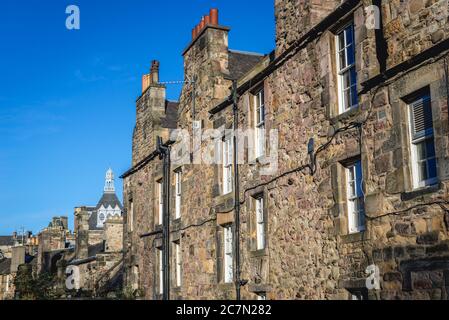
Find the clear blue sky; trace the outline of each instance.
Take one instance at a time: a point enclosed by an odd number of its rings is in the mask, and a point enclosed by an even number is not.
[[[0,8],[0,235],[8,235],[22,226],[36,233],[48,224],[54,215],[67,215],[73,223],[73,207],[81,205],[95,205],[101,196],[107,167],[111,166],[118,176],[129,168],[131,160],[131,137],[135,119],[135,102],[141,86],[141,75],[148,71],[152,59],[161,60],[161,81],[183,80],[183,63],[181,53],[191,38],[191,30],[211,7],[219,7],[221,24],[232,27],[229,40],[231,49],[269,53],[274,47],[274,0],[222,0],[218,1],[198,0],[191,1],[131,0],[57,0],[1,0]],[[81,13],[81,28],[78,32],[65,29],[65,8],[71,4],[79,5]],[[175,86],[168,89],[168,99],[178,100],[180,88]],[[122,200],[122,185],[120,179],[115,179],[118,196]]]

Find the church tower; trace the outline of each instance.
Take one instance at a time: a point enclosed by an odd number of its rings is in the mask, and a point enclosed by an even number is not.
[[[106,173],[105,180],[103,196],[102,196],[95,209],[95,211],[92,215],[90,221],[90,229],[103,229],[105,221],[109,218],[114,217],[118,217],[122,216],[123,207],[116,195],[115,191],[114,178],[114,174],[111,168],[109,168]]]
[[[105,193],[115,193],[114,178],[114,174],[111,168],[110,167],[106,173],[105,183],[104,190]]]

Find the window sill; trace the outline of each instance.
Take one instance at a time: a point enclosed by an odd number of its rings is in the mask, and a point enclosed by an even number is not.
[[[234,288],[234,283],[228,283],[220,282],[218,285],[221,290],[233,290]]]
[[[265,249],[255,250],[250,251],[250,257],[254,258],[258,258],[268,256],[268,250],[267,248],[263,248]]]
[[[182,289],[182,287],[173,287],[172,289],[173,293],[178,294],[180,294]]]
[[[404,201],[408,201],[422,196],[440,191],[442,188],[441,182],[440,184],[439,182],[435,184],[417,189],[416,189],[410,192],[405,192],[401,194],[401,200]]]
[[[343,235],[341,237],[342,243],[346,244],[351,243],[361,242],[362,241],[369,240],[367,237],[368,234],[367,234],[366,230],[356,233],[354,233]]]
[[[330,119],[330,121],[332,125],[342,121],[346,120],[351,117],[352,117],[359,112],[359,105],[358,105],[356,106],[355,106],[342,113],[335,115]]]

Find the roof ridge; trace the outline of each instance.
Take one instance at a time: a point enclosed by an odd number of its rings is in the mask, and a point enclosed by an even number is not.
[[[245,51],[240,50],[228,49],[229,52],[242,54],[249,55],[264,57],[266,55],[264,54],[259,53],[255,52]]]

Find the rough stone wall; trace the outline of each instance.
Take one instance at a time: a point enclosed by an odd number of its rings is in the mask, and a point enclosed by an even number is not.
[[[124,205],[125,209],[124,220],[124,241],[123,245],[125,260],[125,286],[132,287],[137,282],[140,289],[144,292],[147,299],[153,299],[155,295],[154,276],[154,265],[155,243],[153,238],[140,238],[140,235],[153,231],[157,228],[156,215],[156,193],[155,186],[157,181],[162,178],[162,170],[159,164],[160,160],[156,159],[151,163],[146,165],[143,169],[124,179]],[[161,136],[165,142],[168,138],[169,129],[161,127],[161,120],[165,115],[165,87],[153,82],[137,101],[136,106],[136,125],[133,136],[133,166],[149,156],[155,149],[157,136]],[[132,268],[137,268],[140,272],[136,276]]]
[[[276,52],[279,54],[284,51],[296,40],[303,34],[308,31],[330,13],[343,1],[339,0],[318,0],[314,1],[304,0],[275,0],[276,35]]]
[[[444,299],[448,297],[447,286],[449,279],[449,215],[441,201],[447,201],[447,182],[449,176],[447,82],[443,60],[437,60],[404,73],[359,96],[359,108],[338,115],[334,32],[347,21],[339,21],[271,73],[264,81],[267,131],[277,128],[279,135],[279,175],[309,163],[308,142],[313,137],[316,149],[332,140],[328,147],[318,155],[316,172],[312,175],[308,169],[292,173],[264,186],[256,187],[274,177],[259,174],[260,162],[240,166],[241,212],[242,279],[250,281],[242,289],[243,299],[255,299],[257,293],[266,292],[268,299],[348,299],[354,291],[365,290],[366,267],[373,264],[379,268],[381,289],[369,292],[367,296],[372,299],[405,299],[409,298]],[[180,241],[182,249],[182,287],[172,289],[172,298],[199,299],[219,299],[234,298],[234,285],[220,283],[219,240],[221,225],[234,223],[232,211],[234,195],[221,196],[220,166],[190,165],[183,167],[183,184],[182,217],[180,221],[172,221],[172,241]],[[188,78],[198,73],[196,108],[196,119],[201,120],[203,128],[229,128],[232,124],[232,107],[210,118],[207,112],[229,93],[229,82],[223,78],[227,71],[227,32],[221,29],[208,29],[185,53],[185,71]],[[156,161],[125,180],[125,199],[132,200],[134,209],[133,231],[128,233],[128,267],[140,266],[140,286],[147,299],[160,298],[157,294],[155,247],[162,245],[158,236],[139,239],[138,234],[154,231],[155,199],[154,182],[162,177],[160,160]],[[446,1],[420,1],[424,6],[411,0],[383,2],[385,40],[389,49],[387,68],[397,64],[446,38],[435,26],[443,23],[439,11]],[[430,87],[440,184],[423,190],[413,191],[411,186],[408,119],[404,97],[426,86]],[[304,32],[333,10],[342,1],[296,1],[276,0],[277,57]],[[371,5],[372,1],[361,1],[362,6],[355,8],[352,14],[355,26],[356,64],[359,92],[366,81],[380,73],[376,33],[366,28],[364,8]],[[366,232],[349,235],[348,228],[344,167],[347,159],[361,158],[366,216]],[[262,193],[265,198],[267,230],[267,248],[260,251],[254,249],[254,197]],[[192,132],[192,117],[191,86],[185,85],[181,97],[179,127]],[[253,128],[252,90],[239,97],[240,128]],[[356,127],[334,136],[335,131],[354,122],[364,123],[360,129]],[[402,26],[393,32],[393,25]],[[129,200],[125,205],[129,214]]]
[[[200,227],[193,227],[181,232],[173,232],[172,240],[180,240],[182,255],[182,266],[183,286],[175,291],[175,297],[187,299],[210,299],[210,297],[225,298],[233,297],[233,288],[226,285],[217,285],[217,248],[216,233],[217,229],[215,207],[232,199],[220,197],[220,190],[217,167],[198,163],[181,167],[183,171],[182,218],[175,225],[174,230],[205,223]],[[195,120],[201,121],[202,130],[217,128],[209,119],[208,111],[217,103],[228,95],[231,82],[224,77],[228,75],[228,28],[207,28],[184,54],[184,71],[187,77],[197,79],[195,106],[196,111]],[[191,87],[185,85],[180,98],[180,110],[186,109],[180,116],[179,127],[189,132],[192,138],[195,134],[192,129],[192,116]],[[212,141],[203,135],[202,149]],[[195,163],[197,155],[193,156]],[[193,148],[192,152],[198,151]]]
[[[104,230],[105,252],[121,252],[123,249],[123,218],[122,217],[118,218],[112,218],[107,220],[105,224]]]
[[[382,9],[384,17],[385,36],[388,42],[388,50],[389,56],[388,65],[393,66],[398,64],[429,48],[444,39],[448,38],[449,27],[448,23],[449,13],[449,4],[447,0],[424,1],[422,0],[398,1],[384,1],[382,3]]]
[[[333,144],[318,158],[319,170],[313,178],[297,181],[294,176],[284,184],[286,189],[290,183],[298,195],[287,202],[285,206],[306,195],[320,194],[309,202],[298,204],[299,210],[310,207],[308,212],[316,211],[327,228],[321,229],[314,227],[312,217],[305,230],[309,239],[316,229],[319,238],[329,239],[322,252],[326,262],[320,259],[316,267],[321,271],[310,275],[305,292],[314,287],[314,281],[322,281],[318,288],[310,291],[310,295],[298,293],[299,298],[345,298],[344,289],[351,290],[365,288],[366,267],[374,263],[380,268],[381,290],[369,292],[370,298],[388,299],[421,298],[444,299],[448,296],[444,284],[447,279],[447,212],[437,205],[422,205],[436,201],[447,200],[447,83],[443,60],[423,66],[396,79],[360,97],[360,109],[338,116],[333,109],[336,104],[335,81],[331,73],[336,69],[328,57],[333,55],[331,38],[324,34],[315,48],[309,46],[275,72],[269,90],[274,91],[274,97],[267,96],[269,118],[273,112],[273,126],[280,129],[281,159],[306,159],[306,146],[308,138],[315,137],[317,146],[326,141],[335,129],[346,125],[352,121],[360,121],[371,115],[368,121],[362,128],[361,146],[358,129],[336,136]],[[411,189],[408,119],[404,97],[426,86],[430,87],[431,92],[440,185],[416,192]],[[417,7],[421,8],[419,14],[413,15],[407,10],[398,13],[396,23],[405,29],[395,29],[395,37],[390,30],[391,18],[388,13],[384,19],[386,39],[390,54],[389,67],[423,51],[432,45],[431,28],[442,21],[440,10],[447,1],[402,1],[400,6],[418,12]],[[350,236],[347,232],[347,222],[342,179],[342,164],[345,159],[359,155],[362,160],[367,221],[367,232]],[[376,75],[378,67],[373,44],[375,40],[373,32],[365,28],[363,7],[353,12],[356,26],[357,67],[360,89],[363,81]],[[273,197],[273,203],[285,198],[285,192]],[[268,213],[275,215],[280,210],[269,205]],[[392,8],[399,8],[399,1],[383,5]],[[291,28],[287,18],[279,30]],[[293,150],[282,150],[283,140],[288,147],[294,145]],[[281,237],[272,234],[270,225],[270,234],[278,244]],[[319,61],[307,61],[312,57],[321,57]],[[273,222],[270,217],[269,223],[277,225],[278,217]],[[314,193],[306,189],[317,187]],[[284,252],[276,248],[275,255]],[[274,260],[270,249],[270,262]],[[365,1],[365,7],[372,3]]]
[[[0,301],[3,300],[12,300],[14,297],[15,290],[14,281],[15,273],[13,274],[4,274],[0,275]]]
[[[37,268],[39,274],[44,267],[45,261],[45,254],[52,251],[64,249],[65,247],[65,237],[66,231],[58,227],[59,228],[48,228],[43,230],[38,236],[38,240],[39,244],[38,249],[38,266]]]

